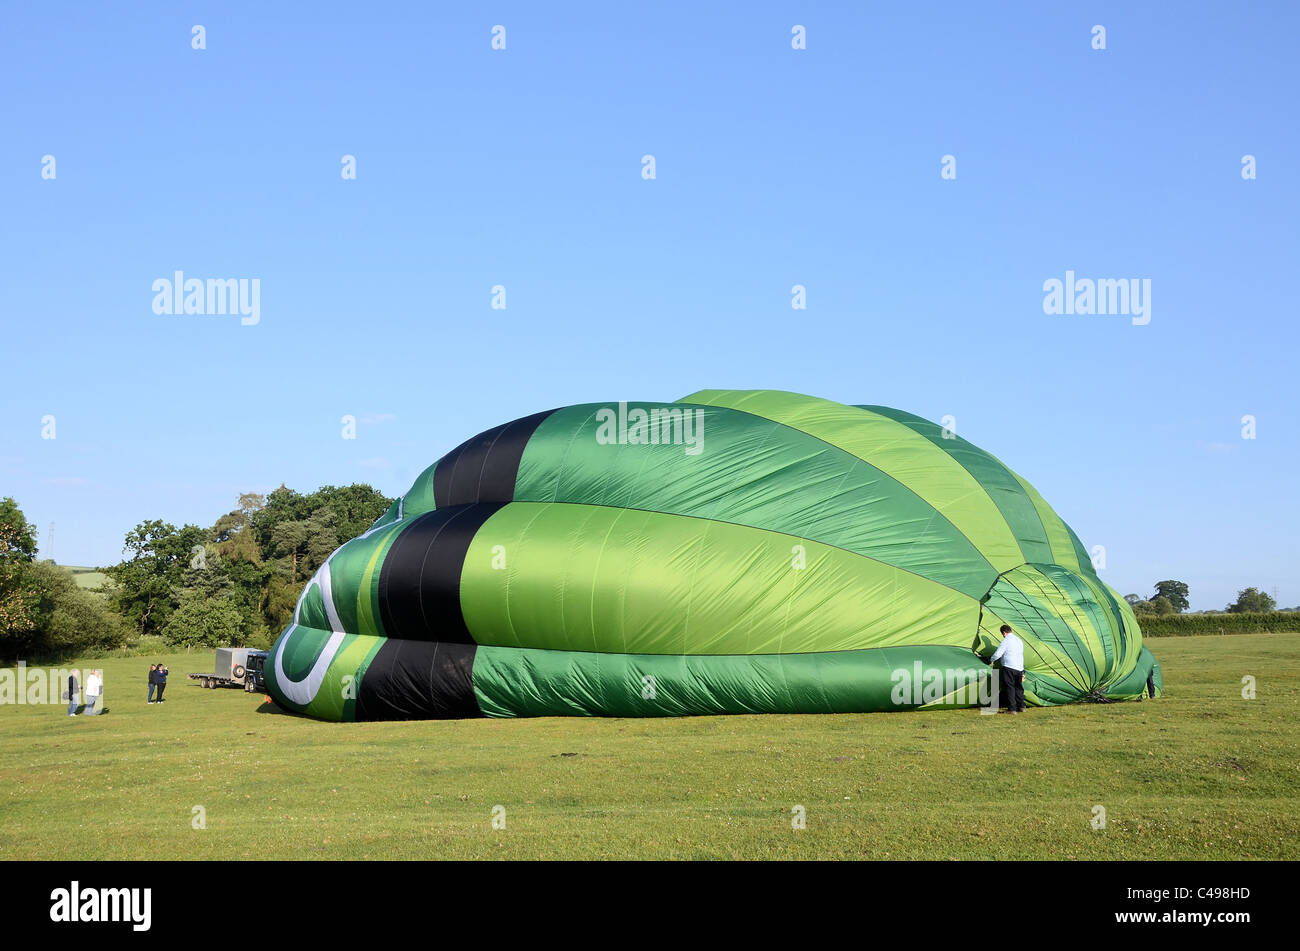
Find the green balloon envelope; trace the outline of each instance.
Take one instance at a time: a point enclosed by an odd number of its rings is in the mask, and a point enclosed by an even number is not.
[[[337,549],[310,581],[267,663],[267,691],[284,708],[329,721],[566,715],[659,716],[742,713],[836,713],[979,705],[988,701],[992,681],[985,663],[1005,622],[1024,640],[1027,701],[1042,705],[1093,699],[1136,699],[1161,676],[1129,605],[1100,579],[1078,537],[1030,485],[994,457],[934,423],[884,406],[849,406],[784,391],[707,391],[670,403],[583,404],[524,417],[475,436],[430,466],[368,531]]]

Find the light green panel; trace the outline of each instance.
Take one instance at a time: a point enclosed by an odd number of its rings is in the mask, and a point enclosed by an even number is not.
[[[920,434],[895,420],[860,408],[781,391],[741,391],[707,390],[690,395],[681,402],[726,406],[771,419],[814,436],[856,455],[909,487],[972,541],[999,573],[1024,562],[1016,537],[983,487],[966,469]]]
[[[838,549],[766,531],[709,520],[584,505],[515,502],[495,513],[478,532],[468,552],[462,574],[461,603],[467,625],[478,644],[619,653],[700,654],[751,654],[849,650],[904,644],[970,646],[978,623],[978,602],[936,583]],[[804,567],[797,569],[797,546],[803,546]],[[499,563],[497,545],[504,551],[505,568],[493,568]]]
[[[1000,460],[937,424],[907,412],[883,406],[866,405],[858,407],[897,421],[923,436],[965,468],[983,487],[1015,535],[1025,562],[1040,562],[1052,560],[1050,544],[1034,505],[1021,483]]]

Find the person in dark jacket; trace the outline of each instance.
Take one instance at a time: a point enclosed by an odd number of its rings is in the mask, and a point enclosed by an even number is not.
[[[157,682],[156,693],[156,702],[160,703],[164,702],[163,695],[167,681],[168,668],[160,663],[157,667],[156,678]]]
[[[148,678],[148,703],[154,703],[154,697],[157,681],[157,664],[152,664],[149,669]]]
[[[68,716],[77,716],[77,712],[79,695],[79,686],[75,670],[69,674],[67,685],[67,697],[69,701],[68,712]]]

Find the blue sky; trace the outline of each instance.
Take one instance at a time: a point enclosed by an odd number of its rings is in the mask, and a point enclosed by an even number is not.
[[[1107,582],[1144,596],[1158,579],[1187,580],[1194,608],[1220,608],[1247,584],[1276,589],[1283,605],[1297,604],[1297,263],[1300,253],[1295,4],[1040,4],[906,8],[819,3],[598,5],[592,4],[131,4],[126,10],[51,3],[11,8],[0,44],[0,183],[4,366],[0,423],[0,495],[13,495],[63,564],[116,562],[125,532],[147,517],[209,525],[244,491],[368,481],[392,496],[467,436],[509,419],[577,401],[670,400],[704,387],[778,388],[956,418],[957,430],[1032,481],[1089,545],[1105,545]],[[152,282],[180,270],[190,277],[260,279],[260,320],[154,314]],[[1150,279],[1152,320],[1043,314],[1044,280],[1078,277]],[[359,418],[356,440],[340,438],[344,414]],[[807,310],[791,309],[792,285],[807,287]],[[793,25],[807,27],[807,50],[791,49]],[[206,50],[191,49],[192,25],[206,27]],[[356,180],[341,178],[342,155],[356,156]],[[940,178],[942,156],[956,157],[956,179]],[[490,308],[495,284],[506,287],[507,309]],[[490,48],[495,24],[506,27],[506,50]],[[1256,156],[1257,179],[1242,180],[1245,154]],[[1106,27],[1106,50],[1092,49],[1093,25]],[[655,156],[656,179],[641,178],[644,154]],[[1256,417],[1256,439],[1241,438],[1244,415]],[[44,155],[54,155],[56,178],[41,178]],[[44,416],[55,417],[56,439],[42,439]]]

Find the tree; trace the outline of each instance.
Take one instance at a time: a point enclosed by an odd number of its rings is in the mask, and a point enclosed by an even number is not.
[[[241,493],[237,509],[219,517],[209,530],[190,525],[179,528],[159,520],[143,522],[126,537],[126,561],[105,570],[118,585],[113,594],[115,607],[140,634],[162,633],[177,644],[206,643],[215,636],[224,644],[267,644],[290,620],[304,581],[314,573],[338,546],[366,530],[393,502],[369,485],[327,486],[305,496],[283,485],[269,494]],[[232,628],[231,612],[239,618]],[[202,552],[203,559],[195,559],[196,549]]]
[[[1169,615],[1176,613],[1173,605],[1167,597],[1158,596],[1146,601],[1140,600],[1133,604],[1134,613],[1138,616]]]
[[[343,487],[325,486],[306,496],[282,486],[265,497],[265,504],[250,513],[248,523],[265,560],[283,559],[288,563],[290,580],[295,582],[309,577],[335,548],[365,531],[393,502],[368,484],[355,484]]]
[[[1124,594],[1124,599],[1130,606],[1134,606],[1138,603],[1144,600],[1138,594]]]
[[[34,586],[31,570],[37,546],[34,526],[28,522],[12,497],[0,498],[0,654],[17,657],[30,643],[39,625],[38,606],[39,594]]]
[[[114,612],[104,595],[80,588],[71,572],[49,560],[33,563],[31,576],[34,589],[38,592],[38,625],[36,635],[30,649],[35,656],[65,656],[82,652],[89,648],[113,648],[125,643],[129,632],[120,616]]]
[[[1172,580],[1167,580],[1156,583],[1155,588],[1156,593],[1152,600],[1161,597],[1167,598],[1176,613],[1181,613],[1189,608],[1189,587],[1186,583]]]
[[[228,559],[241,559],[258,565],[262,560],[262,553],[251,525],[253,515],[265,506],[265,496],[253,493],[242,493],[239,499],[239,508],[219,518],[211,529],[212,542],[219,554]]]
[[[287,626],[291,620],[299,598],[301,585],[293,583],[280,575],[275,575],[268,582],[264,599],[263,610],[268,628],[277,634]]]
[[[159,634],[178,602],[179,589],[183,587],[186,572],[208,539],[208,531],[193,525],[186,525],[179,529],[160,520],[151,520],[141,523],[126,536],[124,550],[131,558],[103,570],[118,584],[112,596],[115,609],[142,635]]]
[[[367,484],[353,484],[344,487],[324,486],[311,496],[314,511],[326,507],[333,515],[333,524],[340,542],[351,539],[363,533],[382,515],[393,501]]]
[[[261,645],[268,641],[261,611],[265,584],[271,570],[265,565],[239,557],[224,556],[214,550],[199,565],[192,562],[183,575],[182,587],[175,593],[178,605],[215,602],[234,609],[239,619],[238,631],[229,634],[222,643],[239,646]],[[172,613],[163,629],[163,636],[176,643],[184,644],[197,643],[188,635],[182,633],[176,625],[196,617],[192,608],[178,621],[179,608]],[[207,547],[217,550],[216,544]]]
[[[282,485],[266,496],[262,507],[251,513],[248,517],[249,526],[265,559],[276,557],[274,551],[276,547],[273,538],[276,528],[282,521],[302,521],[310,515],[312,508],[310,499]]]
[[[19,558],[30,563],[34,558],[37,548],[35,525],[28,522],[12,497],[0,498],[0,562],[7,561],[12,558]]]
[[[170,645],[190,647],[199,646],[215,647],[235,644],[239,641],[243,622],[238,606],[226,596],[208,597],[197,591],[191,590],[184,593],[177,608],[173,611],[161,633]]]
[[[1249,587],[1238,591],[1237,601],[1227,606],[1226,611],[1230,613],[1262,613],[1274,611],[1276,607],[1276,602],[1272,596],[1254,587]]]

